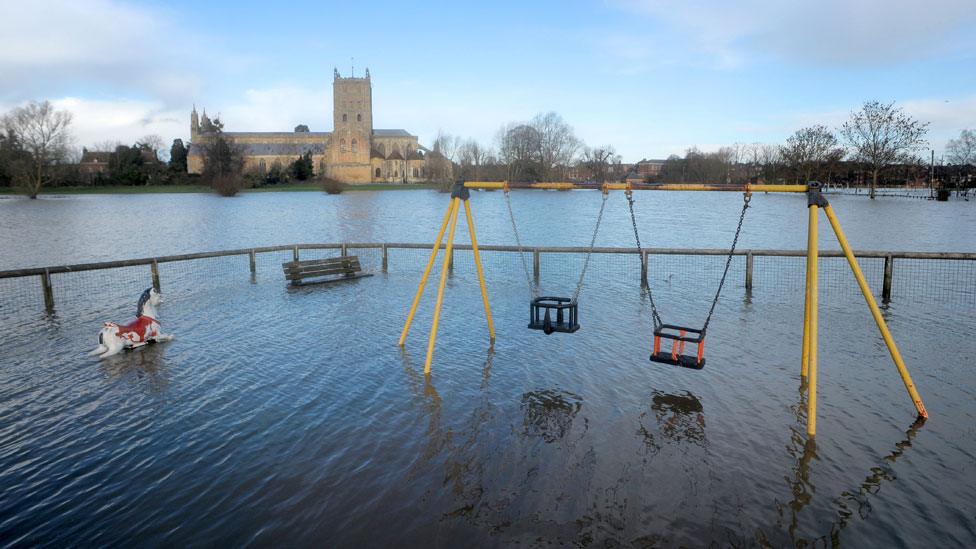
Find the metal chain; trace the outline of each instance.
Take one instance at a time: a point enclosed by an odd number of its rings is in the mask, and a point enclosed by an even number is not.
[[[608,197],[608,192],[603,191],[602,201],[588,251],[585,257],[584,263],[580,275],[573,297],[573,302],[577,301],[583,285],[585,276],[592,253],[595,246],[595,243],[604,212]]]
[[[636,243],[641,261],[643,265],[644,254],[639,235],[634,208],[634,202],[632,190],[629,189],[625,191],[628,202]],[[655,330],[659,328],[663,323],[657,310],[649,282],[646,287],[646,291],[651,306],[652,318]]]
[[[705,321],[702,330],[703,334],[707,329],[716,306],[726,279],[741,230],[746,212],[748,208],[751,197],[751,193],[747,191],[743,196],[744,202],[733,241],[730,249],[722,276],[717,290]]]
[[[505,188],[504,195],[510,218],[511,225],[514,233],[519,254],[528,286],[531,293],[534,299],[539,297],[538,287],[533,284],[531,276],[529,272],[521,241],[519,232],[516,223],[511,203],[509,189]]]

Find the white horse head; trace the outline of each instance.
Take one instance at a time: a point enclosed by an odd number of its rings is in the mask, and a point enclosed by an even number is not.
[[[125,349],[140,347],[150,342],[159,342],[171,340],[173,336],[161,334],[157,306],[163,302],[162,295],[153,287],[145,290],[140,297],[137,304],[137,312],[135,321],[125,325],[120,325],[110,322],[105,322],[102,329],[99,333],[99,345],[88,354],[104,358],[118,353]]]

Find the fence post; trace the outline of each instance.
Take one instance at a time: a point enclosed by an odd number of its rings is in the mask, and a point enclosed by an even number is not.
[[[256,256],[255,252],[252,248],[249,252],[249,268],[251,273],[254,274],[256,273]]]
[[[533,272],[534,282],[538,284],[540,277],[540,253],[537,247],[533,251]]]
[[[753,254],[751,250],[748,250],[746,257],[745,284],[745,289],[747,293],[751,293],[753,288],[753,272],[754,258]]]
[[[385,243],[382,246],[382,263],[381,267],[383,273],[388,271],[388,249]]]
[[[151,266],[152,279],[152,283],[157,292],[161,292],[161,287],[157,260],[153,259]]]
[[[648,287],[648,250],[641,250],[641,283],[642,287]]]
[[[347,250],[347,245],[346,243],[342,243],[340,248],[342,257],[346,257],[348,255]]]
[[[883,303],[889,303],[891,296],[891,290],[893,274],[893,256],[889,254],[885,257],[884,268],[884,273],[882,295],[882,299]]]
[[[296,244],[293,248],[293,259],[295,262],[299,261],[299,248]]]
[[[54,300],[52,287],[49,270],[45,269],[41,277],[42,286],[46,310],[49,312],[53,311],[54,307]]]

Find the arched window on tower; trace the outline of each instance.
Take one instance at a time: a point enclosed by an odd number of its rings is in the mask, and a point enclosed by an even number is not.
[[[357,114],[357,121],[361,122],[362,120],[362,116],[361,114]]]
[[[343,122],[347,122],[347,114],[343,114],[342,116],[342,120]]]
[[[418,178],[419,176],[417,167],[413,167],[413,176],[414,178]]]
[[[353,138],[351,142],[351,151],[354,153],[358,152],[358,143],[357,139]]]
[[[375,171],[375,178],[381,178],[381,170],[380,168],[376,168]]]
[[[345,138],[341,139],[340,140],[340,151],[344,153],[348,150],[347,149]]]

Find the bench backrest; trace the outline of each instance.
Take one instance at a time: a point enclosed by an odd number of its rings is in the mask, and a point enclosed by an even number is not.
[[[362,270],[360,262],[357,256],[343,256],[333,258],[286,262],[282,264],[286,280],[301,280],[305,278],[338,275],[350,276],[358,273]]]

